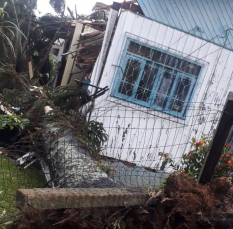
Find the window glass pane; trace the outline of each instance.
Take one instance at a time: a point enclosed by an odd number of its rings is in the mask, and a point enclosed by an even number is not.
[[[131,59],[128,59],[128,60],[124,73],[118,92],[121,94],[128,95],[126,96],[131,96],[136,82],[139,75],[141,69],[141,65],[139,61]]]
[[[154,50],[154,53],[152,57],[152,60],[157,62],[161,62],[161,58],[162,54],[160,51]]]
[[[175,67],[175,66],[177,59],[177,58],[170,55],[166,55],[166,57],[164,59],[164,64],[168,66]]]
[[[195,64],[193,64],[194,66],[191,74],[196,75],[194,76],[198,76],[200,72],[201,68],[202,67]]]
[[[176,65],[177,59],[179,59],[175,57],[168,54],[164,53],[154,50],[154,53],[152,59],[153,60],[155,61],[171,67],[175,67]]]
[[[197,65],[190,62],[184,60],[178,59],[177,69],[179,69],[184,72],[188,73],[192,75],[198,76],[200,71],[201,67]]]
[[[161,77],[162,77],[162,79],[155,98],[154,105],[163,108],[165,108],[170,92],[174,82],[176,73],[172,73],[165,70]]]
[[[177,63],[176,67],[177,69],[181,69],[182,67],[182,60],[179,58],[177,58]]]
[[[184,60],[179,59],[177,68],[185,72],[189,72],[187,71],[188,69],[188,64],[190,63]]]
[[[174,111],[181,112],[187,96],[190,89],[191,83],[191,79],[187,78],[180,77],[175,90],[171,103],[169,107],[169,109]]]
[[[143,72],[139,85],[138,89],[137,90],[135,98],[139,100],[141,100],[147,102],[149,101],[149,99],[155,80],[156,77],[158,72],[158,68],[154,66],[146,65]]]
[[[151,49],[145,46],[140,45],[134,42],[130,42],[130,43],[128,47],[128,51],[135,54],[139,55],[146,58],[150,58],[151,53]]]
[[[126,50],[132,53],[138,54],[139,53],[140,45],[134,42],[130,42],[129,47],[128,45],[128,50]]]

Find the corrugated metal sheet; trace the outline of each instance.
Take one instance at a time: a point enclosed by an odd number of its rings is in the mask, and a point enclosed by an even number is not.
[[[162,0],[137,0],[143,11],[146,17],[150,18],[156,21],[172,27],[195,36],[232,50],[233,50],[233,0]]]

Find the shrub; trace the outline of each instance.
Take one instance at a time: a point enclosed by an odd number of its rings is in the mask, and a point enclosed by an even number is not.
[[[29,122],[29,120],[25,119],[18,115],[0,115],[0,130],[5,128],[9,127],[10,129],[11,130],[15,128],[22,129],[24,129],[25,125],[27,125]]]
[[[195,138],[192,138],[190,151],[187,154],[183,154],[182,157],[181,162],[178,164],[174,164],[174,160],[170,158],[166,160],[171,163],[168,164],[171,166],[177,171],[182,174],[186,174],[196,178],[198,177],[202,167],[204,163],[205,158],[209,150],[211,142],[211,140],[208,140],[206,135],[202,134],[201,138],[198,142]],[[221,177],[231,177],[231,181],[233,181],[233,153],[230,142],[229,144],[228,142],[224,147],[222,154],[216,167],[213,176],[214,178]]]
[[[195,138],[192,138],[190,151],[186,154],[184,154],[182,155],[181,164],[180,168],[176,168],[179,169],[177,170],[183,173],[188,174],[193,177],[197,178],[200,172],[206,156],[208,152],[211,141],[207,139],[206,135],[202,134],[201,138],[198,142]]]

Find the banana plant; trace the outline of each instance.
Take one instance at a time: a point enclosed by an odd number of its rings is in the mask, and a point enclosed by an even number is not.
[[[16,58],[15,49],[13,41],[17,36],[19,34],[26,39],[27,39],[23,33],[18,27],[16,24],[9,20],[6,20],[6,18],[10,18],[10,17],[5,9],[7,5],[7,1],[6,3],[5,1],[2,7],[0,7],[0,41],[2,47],[3,53],[6,58],[10,59],[9,55],[9,48],[11,52],[10,52],[13,56],[13,60],[14,59]]]

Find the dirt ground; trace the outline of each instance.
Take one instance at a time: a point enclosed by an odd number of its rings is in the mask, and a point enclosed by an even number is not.
[[[198,185],[194,179],[183,175],[177,175],[173,174],[169,176],[163,189],[150,193],[150,198],[146,203],[154,206],[140,206],[128,208],[121,207],[117,208],[91,209],[73,209],[38,211],[30,209],[25,210],[22,218],[19,223],[18,228],[23,229],[35,229],[40,228],[53,229],[57,228],[66,229],[80,228],[81,229],[144,229],[186,229],[191,228],[199,229],[203,228],[208,229],[214,228],[218,229],[225,228],[233,228],[233,201],[232,203],[233,188],[230,184],[228,178],[219,178],[212,183],[207,185]]]

